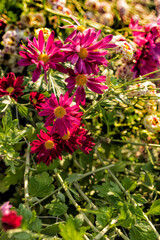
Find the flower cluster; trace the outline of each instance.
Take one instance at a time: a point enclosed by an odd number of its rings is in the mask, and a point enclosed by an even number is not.
[[[155,91],[156,86],[155,84],[149,81],[146,81],[146,82],[134,84],[135,85],[130,85],[128,88],[129,91],[128,94],[131,98],[132,97],[137,96],[138,97],[146,95],[151,96],[157,95],[156,94],[156,89]]]
[[[2,226],[3,230],[8,231],[6,230],[18,228],[21,224],[22,218],[22,216],[18,216],[16,212],[17,211],[11,210],[9,209],[13,206],[8,203],[10,202],[7,202],[3,204],[0,208],[0,212],[2,216],[1,219]]]
[[[159,39],[160,35],[160,22],[158,17],[157,22],[148,24],[141,26],[138,24],[138,20],[136,21],[135,22],[132,18],[131,20],[130,27],[133,31],[134,40],[136,44],[137,44],[139,48],[136,53],[135,59],[136,61],[132,69],[133,72],[135,77],[139,77],[139,75],[143,75],[156,70],[160,65],[160,44],[157,40]]]
[[[42,111],[38,114],[41,116],[49,116],[46,120],[45,126],[48,132],[40,131],[40,135],[37,135],[39,140],[34,140],[31,144],[32,148],[31,149],[31,153],[38,153],[37,157],[38,163],[43,161],[47,166],[54,161],[52,160],[57,158],[62,159],[61,155],[64,150],[67,152],[72,153],[78,148],[82,151],[87,154],[91,151],[93,146],[94,146],[93,139],[88,132],[88,131],[83,128],[84,127],[81,123],[81,117],[82,113],[77,111],[79,111],[79,106],[72,104],[73,96],[69,98],[68,92],[63,96],[62,94],[59,99],[59,102],[53,93],[50,98],[45,100],[47,101],[42,104]]]

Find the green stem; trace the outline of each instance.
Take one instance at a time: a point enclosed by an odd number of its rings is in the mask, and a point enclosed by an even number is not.
[[[81,208],[74,199],[71,194],[70,191],[69,191],[67,186],[60,175],[57,171],[57,169],[54,170],[54,171],[58,179],[66,193],[66,195],[67,195],[69,199],[78,211],[83,215],[84,219],[89,226],[96,232],[100,232],[99,231],[92,223],[88,218],[83,212],[82,210],[81,212]]]
[[[29,173],[30,165],[30,145],[28,142],[28,146],[26,152],[26,161],[25,165],[24,178],[24,194],[25,204],[28,209],[29,207],[29,202],[28,204],[29,199],[29,195],[28,184]]]
[[[76,181],[74,184],[74,185],[77,190],[84,199],[85,200],[87,201],[94,210],[98,210],[97,206],[85,195],[80,186]]]
[[[94,239],[94,240],[98,240],[102,238],[104,235],[111,227],[112,226],[108,225],[104,228],[103,228],[101,232],[97,234],[97,235]],[[114,225],[117,221],[117,219],[113,219],[111,222],[111,225]],[[109,240],[109,238],[105,238],[108,240]]]

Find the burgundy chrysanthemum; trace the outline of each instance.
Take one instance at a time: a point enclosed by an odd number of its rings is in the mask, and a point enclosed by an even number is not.
[[[18,216],[16,212],[16,211],[13,210],[11,211],[6,215],[2,216],[1,220],[2,224],[2,228],[6,231],[10,229],[14,229],[19,227],[21,225],[22,217],[23,216]]]
[[[11,73],[8,73],[6,79],[5,77],[1,78],[0,79],[0,97],[5,96],[3,95],[8,95],[12,98],[14,98],[17,102],[18,97],[22,95],[23,95],[23,94],[22,90],[23,91],[25,86],[20,86],[22,85],[24,80],[23,81],[23,76],[19,76],[16,78],[14,73],[13,72],[9,72]]]
[[[89,134],[88,130],[86,130],[83,128],[80,129],[79,140],[79,144],[80,142],[79,146],[80,150],[84,152],[85,154],[89,154],[89,153],[92,149],[93,146],[95,146],[95,142],[94,144],[93,139],[91,136],[91,134]]]
[[[62,47],[62,43],[59,41],[54,41],[54,34],[53,30],[49,37],[46,44],[45,44],[43,32],[41,29],[39,32],[38,38],[38,42],[34,36],[33,41],[32,43],[29,39],[28,42],[28,47],[20,46],[26,50],[27,51],[20,51],[19,53],[23,58],[18,63],[19,65],[24,66],[28,66],[34,64],[36,65],[36,68],[33,72],[32,78],[33,82],[37,81],[41,73],[41,66],[43,67],[46,81],[47,81],[47,77],[46,72],[47,72],[49,68],[55,69],[59,71],[64,73],[66,72],[65,68],[61,65],[60,66],[59,62],[63,62],[63,53],[60,52],[60,48]]]
[[[99,65],[107,66],[108,61],[105,58],[106,53],[107,55],[107,51],[101,50],[107,48],[112,48],[116,46],[115,44],[108,44],[111,40],[113,36],[109,35],[97,42],[97,40],[101,32],[101,30],[97,31],[96,33],[94,29],[87,29],[83,34],[79,33],[78,33],[73,36],[73,34],[71,34],[68,38],[67,36],[67,41],[71,43],[63,46],[63,49],[65,53],[65,57],[67,61],[69,61],[73,64],[75,64],[75,73],[80,73],[89,74],[93,73],[97,75],[98,69],[97,65]]]
[[[87,133],[89,132],[83,128],[82,129],[82,125],[80,126],[75,126],[73,129],[69,130],[68,130],[67,134],[65,134],[62,138],[62,146],[64,147],[65,151],[70,153],[71,154],[77,149],[79,148],[82,151],[87,154],[92,150],[92,148],[95,144],[93,142],[93,137],[92,139],[91,134]]]
[[[32,148],[31,149],[31,153],[38,153],[37,157],[38,163],[43,162],[48,166],[49,164],[53,162],[53,159],[60,158],[58,159],[62,159],[61,156],[62,148],[60,144],[59,143],[59,135],[55,133],[52,135],[51,136],[50,132],[45,133],[43,130],[40,130],[40,136],[38,133],[37,138],[38,136],[39,140],[34,140],[31,144]]]
[[[76,84],[77,86],[77,88],[75,93],[76,97],[75,101],[76,101],[77,104],[80,104],[85,105],[85,91],[84,87],[85,85],[91,90],[96,93],[101,94],[103,94],[103,91],[101,90],[105,90],[109,88],[108,87],[103,85],[101,85],[101,83],[106,81],[106,77],[104,76],[100,76],[96,78],[95,79],[94,75],[88,76],[88,74],[75,74],[73,70],[68,68],[67,67],[68,72],[70,76],[70,77],[65,80],[68,84],[67,83],[67,87],[69,91],[69,93],[71,93],[75,87]]]
[[[29,99],[31,103],[38,112],[40,111],[41,108],[42,110],[42,103],[46,102],[45,101],[45,96],[42,94],[38,92],[30,92],[30,96]]]
[[[79,125],[80,123],[80,117],[82,114],[82,113],[77,111],[79,111],[79,106],[75,105],[70,106],[72,102],[73,98],[73,96],[69,98],[69,94],[67,91],[64,96],[62,94],[59,98],[59,104],[55,95],[52,93],[50,98],[46,101],[46,103],[42,105],[43,109],[44,110],[38,114],[41,116],[48,116],[45,123],[45,127],[48,127],[52,122],[53,124],[53,128],[52,126],[51,134],[52,134],[57,131],[60,135],[62,138],[64,134],[67,134],[68,129],[74,128],[72,127],[75,125]]]

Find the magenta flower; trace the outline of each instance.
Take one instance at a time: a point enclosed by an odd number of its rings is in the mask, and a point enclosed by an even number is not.
[[[96,93],[100,94],[104,94],[103,93],[102,89],[103,90],[109,89],[107,88],[109,87],[99,84],[106,81],[106,77],[105,76],[101,76],[96,78],[94,78],[94,75],[90,76],[89,76],[86,74],[75,74],[73,70],[68,68],[67,69],[69,73],[70,77],[65,80],[68,84],[67,83],[67,87],[69,91],[69,93],[71,93],[75,87],[76,84],[77,86],[77,88],[75,93],[76,97],[76,99],[75,100],[77,104],[80,104],[85,105],[85,91],[84,87],[85,85],[91,90]]]
[[[62,149],[60,144],[59,143],[59,135],[56,133],[55,133],[51,135],[50,132],[45,133],[43,130],[40,130],[40,136],[38,133],[37,136],[40,139],[38,140],[34,140],[31,144],[32,148],[31,149],[31,153],[38,153],[37,157],[38,163],[43,162],[48,166],[48,165],[54,161],[52,160],[57,158],[62,159],[61,156]]]
[[[1,78],[0,79],[0,97],[7,95],[9,95],[9,96],[17,101],[19,96],[22,96],[23,94],[22,90],[23,91],[25,87],[26,86],[22,86],[24,79],[23,81],[23,76],[19,76],[16,78],[14,73],[13,72],[9,72],[11,73],[8,73],[6,79],[5,77]]]
[[[71,36],[67,38],[67,41],[71,43],[63,46],[63,49],[65,53],[65,57],[67,61],[69,61],[73,64],[75,64],[75,73],[80,73],[89,74],[93,73],[97,75],[98,69],[97,65],[100,65],[107,66],[108,61],[105,58],[106,53],[107,55],[107,51],[104,51],[100,49],[108,48],[112,48],[116,46],[115,44],[108,44],[111,40],[113,36],[111,35],[106,36],[105,38],[97,42],[97,40],[101,32],[102,31],[95,32],[95,30],[91,29],[87,29],[84,34],[79,33],[78,32],[74,38],[73,37],[71,33]]]
[[[59,98],[59,104],[55,95],[52,93],[50,98],[46,101],[46,103],[42,105],[43,111],[38,114],[41,116],[48,116],[48,118],[46,120],[45,127],[48,127],[52,122],[53,124],[53,128],[52,126],[51,134],[52,134],[57,131],[60,135],[62,137],[65,135],[63,134],[67,134],[68,129],[74,128],[72,127],[77,124],[78,126],[80,123],[80,117],[82,113],[81,112],[77,112],[79,111],[79,107],[76,105],[69,106],[72,104],[73,96],[69,98],[69,94],[67,91],[64,96],[62,94]]]
[[[21,46],[27,51],[20,51],[19,53],[23,58],[18,63],[19,65],[24,66],[28,66],[34,64],[36,65],[36,69],[33,72],[32,78],[33,82],[37,81],[41,73],[41,67],[43,67],[45,75],[46,82],[47,80],[46,72],[47,72],[49,68],[55,69],[59,71],[64,73],[66,72],[65,68],[61,65],[60,66],[59,62],[63,62],[63,53],[60,52],[60,48],[62,47],[62,43],[59,41],[54,41],[54,34],[53,30],[49,37],[46,44],[45,44],[43,32],[41,29],[39,32],[38,38],[38,42],[34,36],[33,41],[32,43],[29,39],[28,42],[28,47]]]

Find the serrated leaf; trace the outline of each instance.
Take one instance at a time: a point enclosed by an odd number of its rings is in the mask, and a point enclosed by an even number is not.
[[[54,186],[52,184],[53,180],[51,176],[48,176],[50,175],[46,172],[41,173],[43,174],[38,174],[34,176],[31,176],[29,180],[29,192],[31,196],[42,197],[44,197],[52,193],[54,189]]]
[[[146,223],[139,222],[141,223],[138,223],[134,225],[133,224],[130,230],[130,240],[157,240],[157,238],[155,234],[151,228],[150,225],[149,225]]]
[[[153,203],[150,208],[148,212],[147,211],[147,215],[160,215],[160,199],[159,199],[154,202]]]
[[[68,207],[67,206],[64,202],[63,204],[59,199],[53,199],[51,203],[46,205],[45,208],[48,209],[49,209],[49,214],[55,216],[60,216],[67,212]]]
[[[23,117],[30,121],[32,121],[33,120],[31,116],[29,114],[28,108],[26,106],[22,105],[17,104],[19,105],[17,105],[20,116],[21,114],[22,119]]]
[[[63,240],[84,240],[84,238],[83,237],[87,229],[86,227],[82,227],[78,230],[76,229],[74,221],[72,217],[69,217],[67,220],[66,224],[60,224],[59,227],[60,231],[60,235],[61,235]]]

